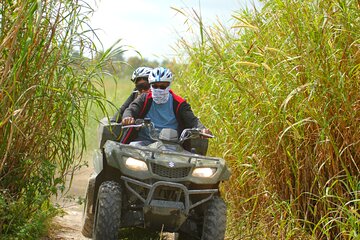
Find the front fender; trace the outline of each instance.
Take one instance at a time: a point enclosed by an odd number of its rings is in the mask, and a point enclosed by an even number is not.
[[[94,151],[93,160],[93,164],[94,170],[96,174],[96,175],[100,174],[100,173],[103,169],[104,165],[103,167],[103,155],[101,150],[99,149],[98,149]]]

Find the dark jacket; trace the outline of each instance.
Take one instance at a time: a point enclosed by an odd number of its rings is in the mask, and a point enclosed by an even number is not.
[[[131,94],[124,103],[118,110],[114,116],[109,120],[112,122],[114,122],[121,123],[123,114],[126,108],[128,108],[131,103],[139,96],[139,92],[135,88]]]
[[[170,93],[173,97],[173,107],[175,115],[179,125],[178,132],[180,134],[184,128],[198,128],[202,129],[205,128],[203,124],[200,121],[194,114],[189,104],[184,99],[179,96],[175,94],[170,89]],[[153,99],[152,98],[152,92],[143,94],[130,104],[130,106],[124,111],[123,118],[128,117],[132,117],[135,119],[143,119],[148,112],[152,104]],[[135,139],[138,133],[139,132],[132,128],[123,136],[121,143],[128,143]]]

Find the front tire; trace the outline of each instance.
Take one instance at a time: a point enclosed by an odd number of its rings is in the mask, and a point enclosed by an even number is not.
[[[118,240],[121,218],[122,191],[120,184],[112,181],[108,181],[101,184],[98,192],[96,208],[95,215],[95,220],[93,230],[93,238],[97,240]]]
[[[222,198],[218,196],[213,197],[210,201],[209,201],[206,209],[204,213],[203,226],[202,234],[201,239],[204,240],[222,240],[225,238],[226,224],[226,205]]]

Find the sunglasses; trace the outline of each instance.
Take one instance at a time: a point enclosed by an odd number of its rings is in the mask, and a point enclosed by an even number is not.
[[[147,90],[150,88],[150,84],[146,82],[142,82],[144,83],[136,84],[136,88],[138,91],[142,91]]]
[[[154,84],[150,86],[154,89],[159,89],[159,88],[163,90],[167,88],[169,86],[167,85],[154,85]]]
[[[136,79],[135,77],[135,81],[134,79],[135,83],[139,81],[139,80],[143,80],[148,81],[148,77],[137,77]]]

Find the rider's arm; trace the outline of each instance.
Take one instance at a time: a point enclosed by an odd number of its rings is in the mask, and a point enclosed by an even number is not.
[[[132,92],[131,94],[123,104],[118,110],[114,116],[112,117],[110,121],[113,122],[121,122],[124,112],[134,100],[136,98],[137,92]]]
[[[190,105],[186,102],[183,102],[180,107],[179,112],[181,120],[182,119],[184,126],[184,128],[196,128],[205,129],[205,127],[200,121],[194,114],[192,110]]]
[[[184,127],[187,128],[197,128],[201,129],[201,132],[210,135],[212,135],[211,131],[204,126],[200,121],[194,114],[192,110],[190,105],[186,102],[184,102],[180,107],[179,112],[184,124]]]
[[[143,94],[137,98],[130,104],[128,108],[126,108],[123,114],[123,117],[122,124],[126,125],[133,124],[135,119],[139,118],[140,114],[141,111],[144,105],[146,94]]]

